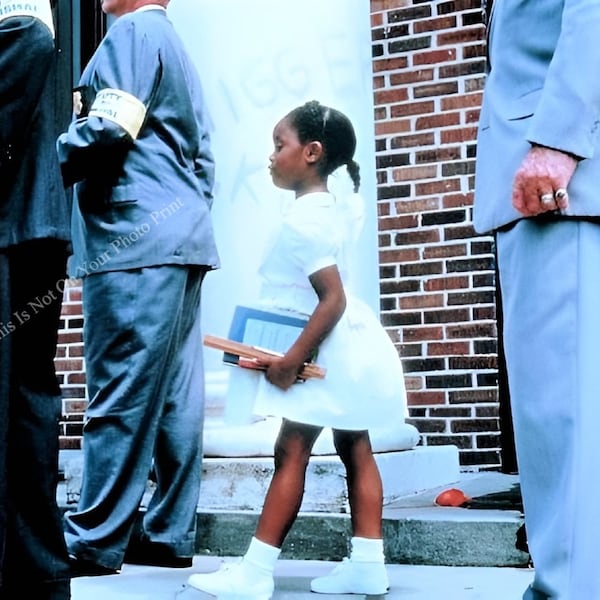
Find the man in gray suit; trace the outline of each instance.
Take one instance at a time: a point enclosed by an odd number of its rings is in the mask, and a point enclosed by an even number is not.
[[[219,265],[211,219],[213,160],[209,144],[209,128],[199,78],[165,11],[169,0],[102,0],[103,11],[117,18],[82,74],[75,100],[76,118],[57,143],[66,184],[76,183],[76,202],[73,214],[74,255],[69,266],[71,275],[83,278],[84,344],[89,401],[85,419],[83,441],[84,464],[81,494],[77,510],[66,515],[66,540],[71,555],[74,576],[113,573],[121,568],[151,468],[157,484],[144,517],[142,539],[130,549],[127,561],[173,567],[189,567],[195,548],[196,514],[201,474],[204,389],[200,323],[200,290],[205,272]]]
[[[600,2],[565,0],[495,0],[489,20],[489,67],[479,129],[474,224],[479,232],[495,231],[504,316],[504,339],[528,542],[535,568],[535,578],[524,597],[530,600],[600,599],[597,547],[600,536],[600,479],[596,473],[600,456],[600,387],[598,381],[598,341],[600,337],[600,82]]]
[[[55,27],[49,0],[32,0],[24,4],[0,0],[0,599],[33,598],[44,600],[68,600],[70,596],[70,573],[62,526],[62,516],[56,502],[58,471],[59,429],[62,401],[54,366],[69,239],[69,211],[55,148],[56,137],[69,114],[61,115],[57,79],[58,50],[54,39]]]

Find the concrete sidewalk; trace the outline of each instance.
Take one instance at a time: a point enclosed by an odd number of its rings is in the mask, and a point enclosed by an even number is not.
[[[528,568],[528,555],[515,549],[515,534],[522,522],[517,477],[498,473],[465,473],[455,485],[473,500],[461,508],[435,506],[434,499],[443,488],[431,489],[404,497],[384,507],[384,535],[391,588],[387,595],[370,597],[391,600],[521,600],[523,593],[533,578],[533,570]],[[138,566],[125,564],[120,575],[72,579],[72,600],[210,600],[210,596],[185,586],[191,573],[215,571],[223,561],[239,560],[229,557],[242,555],[255,528],[258,511],[200,511],[198,517],[199,542],[193,567],[185,570]],[[327,573],[347,552],[347,541],[350,531],[348,514],[301,513],[290,533],[275,571],[276,587],[273,600],[318,600],[355,599],[362,596],[318,595],[310,592],[310,579]],[[218,600],[243,600],[238,597]]]
[[[527,568],[459,567],[408,565],[396,565],[387,566],[390,579],[390,592],[384,596],[364,596],[371,599],[404,600],[520,600],[524,591],[533,578],[533,570]],[[77,578],[72,581],[72,600],[208,600],[213,597],[186,586],[187,577],[194,572],[207,572],[217,569],[221,562],[238,559],[196,556],[193,567],[186,569],[173,569],[126,565],[119,575],[88,578]],[[323,561],[280,560],[275,571],[275,590],[273,600],[323,599],[328,600],[360,598],[352,595],[318,595],[310,592],[310,579],[328,573],[335,563]]]

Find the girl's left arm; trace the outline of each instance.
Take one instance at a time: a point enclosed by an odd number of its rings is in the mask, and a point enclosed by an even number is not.
[[[301,334],[283,357],[270,360],[265,375],[268,381],[285,391],[294,383],[305,362],[338,322],[346,307],[346,298],[339,271],[335,264],[321,269],[310,275],[309,279],[318,297],[319,301]]]

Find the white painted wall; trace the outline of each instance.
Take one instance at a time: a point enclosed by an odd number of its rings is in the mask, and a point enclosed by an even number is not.
[[[274,215],[291,194],[275,188],[268,173],[268,158],[272,150],[272,130],[277,121],[292,109],[312,98],[342,110],[350,117],[356,129],[358,140],[357,160],[361,167],[361,193],[365,201],[366,217],[359,244],[358,261],[355,267],[355,291],[378,312],[379,308],[379,283],[377,257],[377,229],[370,13],[369,0],[172,0],[167,11],[195,61],[202,79],[208,108],[213,122],[212,144],[216,162],[216,191],[213,213],[223,268],[208,275],[204,286],[203,307],[204,334],[226,335],[234,306],[255,293],[257,282],[256,273],[261,249]],[[351,183],[345,171],[340,169],[333,182],[333,190],[343,194],[351,192]],[[206,348],[205,355],[208,374],[222,369],[219,352]]]

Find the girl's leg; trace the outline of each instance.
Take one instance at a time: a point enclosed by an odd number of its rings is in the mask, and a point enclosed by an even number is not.
[[[284,419],[275,446],[274,454],[275,462],[275,471],[266,496],[255,534],[241,562],[230,568],[226,566],[221,570],[213,573],[191,575],[187,583],[195,588],[217,596],[243,594],[256,600],[269,600],[274,590],[273,571],[280,552],[281,545],[295,520],[300,507],[304,491],[305,474],[312,448],[322,428],[295,423]]]
[[[311,590],[320,593],[380,595],[386,593],[389,587],[389,581],[385,567],[382,528],[383,487],[379,471],[373,455],[368,431],[351,431],[333,430],[333,436],[336,450],[346,469],[347,481],[353,536],[351,540],[351,551],[349,559],[346,559],[328,575],[314,579],[311,583]]]
[[[382,539],[382,517],[383,489],[381,477],[373,455],[368,431],[355,431],[333,430],[334,444],[337,452],[346,469],[349,500],[353,535],[365,538]]]
[[[267,493],[263,507],[257,526],[255,537],[265,543],[280,548],[296,518],[303,498],[306,471],[313,446],[323,428],[288,421],[284,419],[274,448],[275,471]]]

